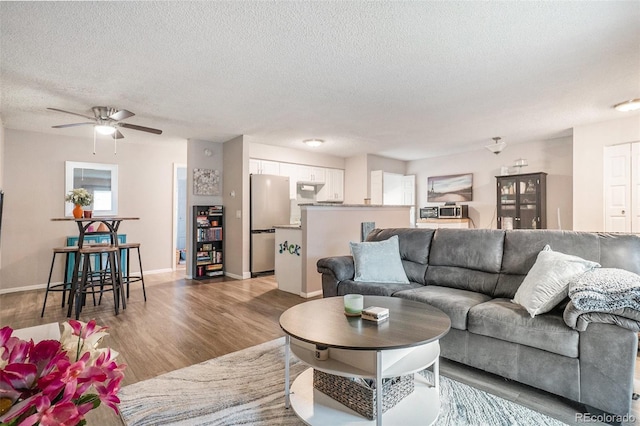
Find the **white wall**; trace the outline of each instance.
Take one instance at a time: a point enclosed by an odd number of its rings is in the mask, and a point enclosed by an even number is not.
[[[4,187],[4,163],[5,153],[4,155],[5,147],[5,133],[1,115],[0,117],[0,192]],[[0,243],[0,271],[2,268],[2,246]],[[2,238],[1,231],[0,231],[0,242]]]
[[[408,162],[406,174],[416,174],[416,195],[417,208],[429,205],[427,201],[427,177],[434,176],[473,173],[473,201],[469,203],[469,214],[476,228],[496,228],[496,181],[495,176],[500,175],[500,166],[512,166],[517,158],[526,158],[529,166],[522,169],[522,173],[547,172],[547,229],[558,229],[557,211],[560,207],[562,229],[572,229],[572,139],[567,137],[550,140],[508,145],[501,154],[496,155],[484,149],[446,156],[412,161]]]
[[[575,230],[586,231],[605,231],[604,212],[603,149],[607,146],[640,141],[640,114],[635,114],[616,120],[575,127],[573,139],[573,161],[574,165],[573,194],[573,221]]]
[[[224,242],[224,254],[225,274],[237,279],[250,278],[250,265],[249,261],[250,253],[249,192],[249,148],[242,135],[223,144],[225,171],[223,184],[224,192],[224,203],[226,212],[225,219]]]
[[[187,146],[187,249],[186,276],[190,279],[193,275],[192,266],[193,252],[192,248],[193,244],[193,234],[192,230],[193,214],[193,206],[200,205],[222,205],[223,203],[223,152],[223,144],[214,142],[194,139],[189,139]],[[219,170],[222,181],[219,186],[221,192],[217,195],[194,195],[194,177],[193,173],[195,168],[200,169]],[[211,154],[210,157],[206,155],[205,150]],[[225,220],[228,216],[227,212],[225,211]]]
[[[0,270],[0,291],[19,288],[29,289],[46,283],[51,260],[51,248],[66,244],[66,236],[79,234],[74,222],[52,222],[51,218],[64,216],[65,176],[65,160],[71,161],[119,164],[119,215],[140,217],[139,221],[123,222],[119,231],[127,235],[127,240],[141,243],[145,271],[171,270],[175,257],[172,246],[173,236],[173,162],[186,163],[186,141],[162,142],[149,136],[148,143],[119,142],[117,156],[113,152],[113,142],[100,141],[96,155],[92,155],[92,139],[6,129],[5,134],[4,175],[5,207],[0,245],[4,261]],[[53,279],[59,282],[62,278],[62,264]]]
[[[370,196],[369,174],[367,166],[367,154],[348,158],[345,160],[344,201],[347,204],[359,204],[363,203],[365,198],[369,198]]]

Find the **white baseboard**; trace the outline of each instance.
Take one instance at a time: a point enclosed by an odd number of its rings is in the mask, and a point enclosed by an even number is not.
[[[251,273],[249,272],[243,272],[243,274],[242,275],[232,274],[234,273],[225,272],[225,276],[235,279],[240,280],[247,279],[251,278]]]
[[[323,295],[322,294],[322,290],[317,290],[319,291],[316,291],[308,293],[301,292],[300,295],[301,297],[306,298],[310,298]]]
[[[150,275],[162,273],[172,272],[175,271],[171,268],[163,268],[165,269],[160,269],[147,271],[143,271],[145,275]]]
[[[34,290],[46,289],[47,285],[48,284],[45,283],[41,284],[34,284],[36,285],[18,287],[5,289],[0,289],[0,294],[7,294],[11,293],[27,291]],[[56,284],[60,284],[63,282],[59,282],[55,283],[52,283],[52,285]]]
[[[5,289],[0,289],[0,294],[6,294],[18,292],[28,291],[35,290],[46,289],[47,285],[46,282],[42,284],[38,284]],[[159,269],[155,270],[143,271],[144,275],[150,275],[170,272],[174,271],[170,268],[166,268],[164,269]],[[52,282],[51,285],[62,284],[62,282]]]

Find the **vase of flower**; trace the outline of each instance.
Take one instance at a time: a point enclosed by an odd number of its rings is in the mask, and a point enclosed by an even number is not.
[[[72,211],[74,218],[78,219],[83,217],[83,209],[81,205],[79,204],[75,204],[75,206],[73,210]]]
[[[65,202],[66,201],[74,204],[75,206],[72,212],[74,217],[74,218],[78,219],[84,216],[83,207],[90,206],[93,200],[93,195],[83,188],[77,188],[70,191],[65,198]]]

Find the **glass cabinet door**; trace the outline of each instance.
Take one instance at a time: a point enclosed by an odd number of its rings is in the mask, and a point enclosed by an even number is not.
[[[517,186],[518,183],[516,178],[504,178],[498,180],[498,192],[499,198],[497,215],[498,219],[498,229],[512,229],[516,228],[516,217],[517,219],[516,203],[518,187]]]
[[[537,194],[539,181],[536,177],[525,177],[518,180],[518,185],[519,193],[518,195],[519,219],[520,217],[518,229],[538,229],[539,215]]]
[[[497,229],[546,229],[546,190],[546,173],[537,173],[497,177]]]

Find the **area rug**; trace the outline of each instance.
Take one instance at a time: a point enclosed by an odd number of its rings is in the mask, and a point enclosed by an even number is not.
[[[123,420],[128,426],[162,425],[303,425],[291,409],[284,409],[284,337],[269,342],[124,387],[120,391],[120,409]],[[514,403],[441,376],[440,384],[441,409],[436,426],[483,425],[541,425],[558,426],[564,423]],[[291,357],[291,375],[292,379],[309,367]]]

